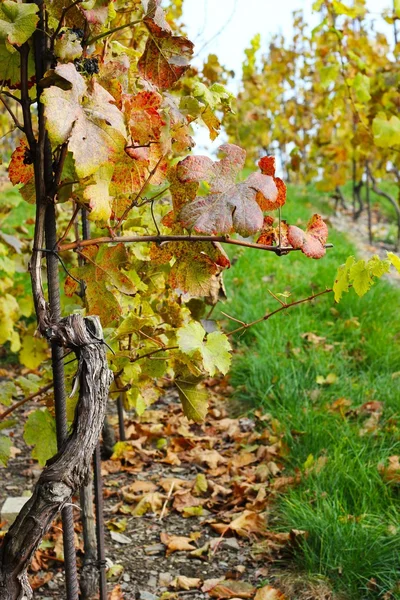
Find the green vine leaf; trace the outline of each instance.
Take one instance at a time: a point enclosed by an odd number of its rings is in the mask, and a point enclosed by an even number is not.
[[[12,443],[10,438],[5,436],[6,435],[0,435],[0,463],[4,465],[5,466],[7,466],[10,455]]]
[[[208,403],[208,395],[206,391],[200,388],[199,383],[201,380],[198,378],[188,376],[186,377],[180,377],[175,379],[175,384],[178,390],[179,395],[184,413],[186,417],[198,423],[204,421],[207,413]]]
[[[372,125],[372,129],[374,136],[375,145],[381,148],[388,148],[388,147],[400,144],[400,119],[394,115],[392,115],[389,121],[385,113],[381,112],[374,118]]]
[[[4,0],[0,6],[0,40],[6,40],[8,43],[20,46],[30,39],[35,30],[39,19],[37,15],[39,8],[36,4],[28,4],[16,2],[12,0]]]
[[[27,444],[34,446],[32,453],[32,457],[36,459],[42,467],[45,465],[47,460],[54,456],[57,452],[57,445],[55,421],[53,417],[47,409],[37,409],[29,415],[25,425],[24,434],[24,439]]]
[[[375,278],[379,278],[389,271],[392,259],[389,255],[393,253],[388,253],[388,259],[382,259],[375,255],[367,261],[363,260],[356,261],[354,257],[350,255],[345,264],[340,266],[337,273],[333,287],[336,302],[340,301],[344,293],[349,291],[350,286],[353,286],[354,290],[359,297],[364,296],[369,290],[375,281]],[[396,255],[392,255],[397,259]]]
[[[191,321],[179,329],[177,335],[178,346],[182,352],[192,357],[200,354],[202,359],[205,370],[213,377],[217,370],[225,375],[229,369],[231,358],[231,346],[226,335],[220,332],[213,332],[207,335],[206,341],[205,339],[206,333],[201,324],[195,321]]]

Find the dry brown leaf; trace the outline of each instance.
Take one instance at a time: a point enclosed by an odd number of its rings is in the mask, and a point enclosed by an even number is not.
[[[202,582],[201,578],[191,578],[184,576],[177,576],[171,584],[171,588],[172,587],[179,590],[188,590],[195,589],[199,588]]]
[[[211,597],[219,599],[229,599],[240,598],[245,599],[253,597],[255,590],[254,586],[249,583],[240,581],[232,580],[224,580],[220,582],[208,592]]]
[[[166,552],[166,556],[169,556],[171,553],[179,551],[190,551],[195,550],[195,546],[192,545],[192,539],[188,537],[180,536],[170,535],[163,531],[160,535],[160,540],[167,548]]]
[[[201,591],[205,593],[209,592],[212,589],[220,582],[223,581],[223,578],[211,578],[213,579],[208,579],[204,581],[202,588],[201,586]]]
[[[200,506],[205,503],[205,499],[203,499],[193,496],[190,490],[185,490],[177,493],[174,497],[173,508],[179,512],[183,512],[185,508],[192,507]]]
[[[400,483],[400,467],[399,456],[394,455],[389,457],[389,465],[387,466],[381,463],[378,465],[378,469],[383,479],[387,482],[392,484],[396,484]]]
[[[132,516],[142,516],[149,512],[155,513],[161,509],[163,502],[164,496],[157,492],[149,493],[144,496],[143,497],[132,511]]]
[[[179,488],[186,487],[190,487],[191,483],[190,481],[185,480],[173,477],[167,477],[169,478],[164,478],[160,479],[159,484],[165,492],[169,492],[173,484],[175,490],[179,490]]]
[[[124,600],[124,596],[120,585],[118,585],[114,587],[109,596],[109,600]]]
[[[264,535],[266,530],[266,519],[264,515],[247,510],[245,510],[242,514],[235,519],[229,524],[225,524],[221,523],[217,524],[212,524],[212,526],[216,531],[222,535],[229,530],[233,531],[242,537],[249,537],[253,535]]]
[[[268,585],[257,590],[254,600],[285,600],[284,594],[275,588]]]
[[[219,453],[215,450],[205,450],[199,447],[197,447],[192,450],[191,455],[194,461],[200,464],[207,464],[210,469],[213,470],[217,468],[219,464],[223,464],[227,462],[226,458]]]
[[[34,590],[38,589],[52,579],[54,573],[48,572],[40,576],[37,574],[31,577],[29,577],[29,581],[32,588]]]
[[[238,468],[246,466],[252,464],[257,461],[256,457],[253,453],[249,452],[242,452],[234,457],[231,462],[232,466],[236,468]]]

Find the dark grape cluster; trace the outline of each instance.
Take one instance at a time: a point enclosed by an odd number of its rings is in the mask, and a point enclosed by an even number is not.
[[[72,27],[71,31],[75,34],[77,38],[82,39],[83,39],[84,35],[84,31],[81,29],[74,26],[75,27]]]
[[[89,75],[93,75],[99,73],[99,67],[97,58],[85,58],[83,59],[76,59],[74,62],[76,68],[78,72],[84,73]]]

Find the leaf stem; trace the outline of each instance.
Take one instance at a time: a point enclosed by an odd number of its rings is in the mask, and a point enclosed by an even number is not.
[[[88,40],[87,43],[88,46],[93,44],[100,40],[101,39],[125,28],[139,24],[143,22],[143,18],[139,20],[133,21],[119,26],[113,29],[98,35],[93,38]]]
[[[9,106],[7,102],[0,96],[0,100],[11,117],[16,127],[22,131],[24,133],[25,133],[25,129]]]
[[[298,305],[309,302],[325,294],[333,292],[333,288],[327,288],[327,289],[300,300],[295,301],[291,303],[282,305],[281,307],[265,315],[264,316],[249,323],[245,323],[240,327],[230,332],[226,333],[227,337],[243,331],[251,327],[264,321],[266,321],[274,315]]]

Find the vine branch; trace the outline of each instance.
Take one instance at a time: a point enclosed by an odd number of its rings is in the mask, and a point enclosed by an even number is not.
[[[271,312],[264,315],[264,316],[249,323],[245,323],[237,319],[231,317],[225,314],[229,318],[233,320],[244,324],[234,330],[227,333],[226,336],[231,336],[237,333],[239,333],[255,325],[267,320],[273,316],[281,312],[289,309],[295,306],[305,303],[310,302],[315,299],[323,295],[333,292],[333,288],[327,288],[327,289],[300,300],[294,301],[292,303],[284,304],[279,308]]]
[[[62,252],[79,249],[88,246],[115,243],[126,243],[153,242],[159,244],[163,244],[169,242],[212,242],[217,242],[223,244],[233,245],[272,252],[279,256],[295,251],[300,250],[292,247],[269,246],[231,238],[227,235],[216,236],[198,235],[145,235],[143,236],[126,236],[104,237],[93,238],[89,240],[80,240],[58,246],[57,251]],[[325,249],[333,248],[333,244],[325,244]]]

